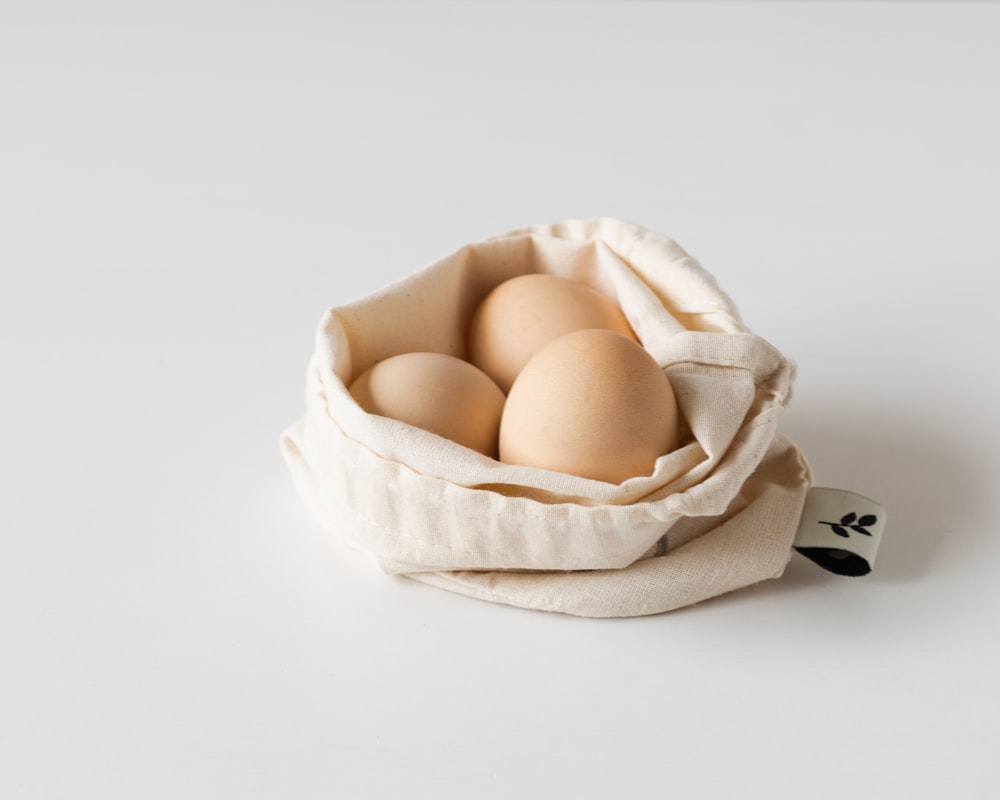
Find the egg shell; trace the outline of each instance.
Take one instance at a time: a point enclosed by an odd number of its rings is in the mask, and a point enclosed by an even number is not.
[[[439,435],[491,457],[496,457],[499,422],[505,399],[503,392],[487,375],[466,361],[450,355],[430,352],[411,352],[393,356],[375,364],[355,379],[349,387],[350,394],[366,412],[392,418]]]
[[[551,341],[572,331],[597,328],[611,330],[638,341],[622,310],[609,298],[586,284],[551,274],[531,273],[506,280],[493,289],[477,307],[470,324],[467,343],[469,361],[484,371],[506,392],[529,359]]]
[[[590,329],[567,334],[546,345],[524,366],[509,392],[501,421],[498,451],[502,462],[563,472],[616,484],[633,477],[651,475],[657,458],[676,448],[678,436],[678,412],[673,388],[659,365],[640,345],[617,332]]]

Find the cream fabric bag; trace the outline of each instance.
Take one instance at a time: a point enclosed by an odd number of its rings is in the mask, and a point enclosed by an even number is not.
[[[437,263],[365,299],[330,310],[322,319],[308,372],[305,416],[284,433],[281,446],[301,495],[324,524],[374,557],[381,569],[478,598],[517,606],[595,617],[659,614],[783,573],[812,477],[801,452],[775,429],[791,388],[793,367],[775,348],[748,330],[716,281],[672,240],[616,219],[596,219],[530,227],[465,247]],[[442,438],[391,419],[365,414],[346,391],[352,378],[377,361],[406,351],[435,351],[464,357],[466,330],[475,307],[490,289],[510,277],[535,270],[586,282],[620,304],[639,338],[670,378],[687,428],[684,446],[658,460],[653,474],[615,485],[537,469],[503,464]]]

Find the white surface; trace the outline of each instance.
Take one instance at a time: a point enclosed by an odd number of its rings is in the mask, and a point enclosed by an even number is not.
[[[990,798],[1000,795],[997,496],[996,276],[1000,123],[1000,6],[987,3],[547,4],[342,8],[313,4],[159,4],[159,8],[0,4],[0,330],[4,368],[0,377],[0,797],[9,798],[755,797]],[[317,528],[297,499],[277,448],[278,432],[301,413],[305,363],[322,309],[360,296],[465,244],[523,224],[597,215],[620,216],[674,237],[720,279],[749,324],[800,364],[796,395],[782,426],[808,453],[818,483],[853,489],[882,501],[891,516],[874,575],[858,580],[835,578],[797,556],[782,579],[661,617],[597,622],[496,607],[381,574]]]

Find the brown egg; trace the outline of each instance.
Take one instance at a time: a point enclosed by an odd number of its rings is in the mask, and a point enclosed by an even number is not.
[[[468,337],[468,360],[487,373],[506,393],[519,372],[532,356],[553,340],[575,330],[597,328],[615,331],[636,341],[636,337],[621,309],[611,300],[596,290],[582,283],[553,275],[533,273],[512,278],[495,287],[479,305],[471,322]]]
[[[499,443],[500,461],[553,470],[617,484],[627,479],[652,474],[656,459],[677,447],[678,413],[673,389],[661,368],[641,346],[619,333],[603,330],[582,330],[565,335],[548,344],[527,363],[511,387],[501,420]]]
[[[366,412],[392,418],[434,433],[491,457],[496,457],[499,421],[505,398],[498,386],[483,372],[467,362],[449,355],[427,352],[413,352],[393,356],[375,364],[354,380],[349,388],[351,395]]]

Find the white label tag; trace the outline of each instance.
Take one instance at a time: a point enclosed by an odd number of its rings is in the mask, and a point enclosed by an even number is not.
[[[808,493],[793,546],[800,553],[826,569],[837,574],[855,577],[868,574],[872,569],[886,523],[886,511],[880,504],[864,496],[845,490],[823,487],[813,487]]]

